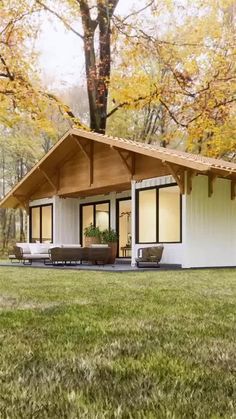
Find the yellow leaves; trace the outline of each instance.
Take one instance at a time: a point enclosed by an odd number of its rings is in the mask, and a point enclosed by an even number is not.
[[[178,139],[186,142],[188,149],[194,151],[200,151],[205,154],[217,157],[236,149],[235,116],[235,99],[236,78],[235,55],[235,36],[229,25],[225,28],[224,10],[233,3],[229,1],[223,5],[223,1],[204,0],[193,2],[186,0],[183,5],[183,16],[179,25],[177,25],[178,17],[173,8],[171,12],[176,19],[168,32],[154,36],[151,28],[147,22],[143,30],[147,35],[137,35],[137,41],[136,45],[130,37],[126,38],[120,52],[119,63],[119,70],[113,72],[111,83],[111,95],[113,102],[111,109],[121,105],[142,115],[149,109],[155,110],[158,123],[161,128],[158,135],[159,140],[165,139],[169,142]],[[163,1],[156,6],[155,14],[158,22],[161,11],[158,5],[167,3]]]

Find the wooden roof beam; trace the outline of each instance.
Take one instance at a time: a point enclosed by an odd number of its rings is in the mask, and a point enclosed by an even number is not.
[[[93,184],[94,178],[93,180],[94,174],[94,143],[91,142],[90,144],[89,157],[89,184],[90,186]]]
[[[74,138],[76,143],[88,162],[89,178],[89,184],[90,186],[93,184],[94,164],[94,142],[90,140],[85,144],[82,144],[82,143],[79,138],[78,139],[75,135],[71,136]]]
[[[171,176],[172,175],[176,182],[179,187],[181,195],[183,195],[185,192],[185,175],[184,170],[178,171],[169,163],[165,162],[163,162],[168,168],[170,172]]]
[[[125,150],[120,149],[117,147],[113,147],[112,145],[112,147],[119,155],[123,164],[130,174],[132,178],[135,173],[135,153]]]
[[[19,203],[20,204],[15,207],[16,208],[18,208],[20,206],[24,208],[28,215],[29,211],[29,209],[28,196],[19,194],[13,193],[13,195]]]
[[[55,183],[50,177],[45,170],[44,170],[39,166],[38,165],[38,170],[42,173],[45,178],[54,190],[56,194],[58,191],[58,185],[55,184]]]
[[[89,145],[91,145],[91,141],[87,142],[86,145],[86,146],[85,145],[81,143],[80,139],[73,135],[74,136],[72,136],[79,148],[82,152],[84,156],[85,156],[87,160],[90,160],[90,152],[89,148],[91,147],[85,147]]]

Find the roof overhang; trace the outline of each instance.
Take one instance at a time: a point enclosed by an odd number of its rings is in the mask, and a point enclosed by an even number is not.
[[[165,166],[167,173],[173,175],[173,167],[183,171],[187,171],[196,174],[209,174],[231,180],[235,188],[236,178],[236,164],[227,162],[227,161],[208,158],[183,152],[125,139],[112,137],[95,133],[72,128],[52,147],[49,151],[12,189],[0,202],[0,207],[5,208],[11,208],[24,207],[27,201],[30,201],[32,195],[39,185],[46,181],[51,183],[51,188],[55,194],[61,195],[57,190],[55,182],[48,175],[48,171],[53,170],[50,168],[61,167],[66,156],[67,159],[73,156],[73,147],[76,139],[89,142],[96,142],[110,146],[111,149],[127,151],[137,155],[141,155],[155,159]],[[96,190],[89,189],[84,188],[84,195],[93,193],[95,194]],[[71,189],[71,197],[77,193]],[[107,185],[108,190],[110,185]],[[99,192],[97,187],[97,193]]]

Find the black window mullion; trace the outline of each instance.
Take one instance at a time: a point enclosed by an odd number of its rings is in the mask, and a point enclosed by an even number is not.
[[[156,243],[159,243],[159,189],[160,188],[156,187]]]
[[[135,213],[136,211],[135,218],[135,232],[136,242],[139,243],[139,194],[140,190],[136,190],[135,193]]]
[[[40,206],[40,216],[39,220],[40,226],[40,243],[42,243],[42,206]]]
[[[96,226],[96,204],[93,204],[93,224],[95,228]]]
[[[32,207],[30,207],[29,220],[29,241],[32,242]]]

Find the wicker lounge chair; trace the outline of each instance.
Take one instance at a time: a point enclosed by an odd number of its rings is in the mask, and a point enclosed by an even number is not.
[[[151,264],[155,264],[156,267],[159,267],[159,263],[162,257],[163,252],[164,248],[163,246],[155,246],[157,247],[152,247],[142,248],[138,249],[138,258],[136,258],[137,267],[140,267],[140,264],[144,264],[144,266],[148,266]]]

